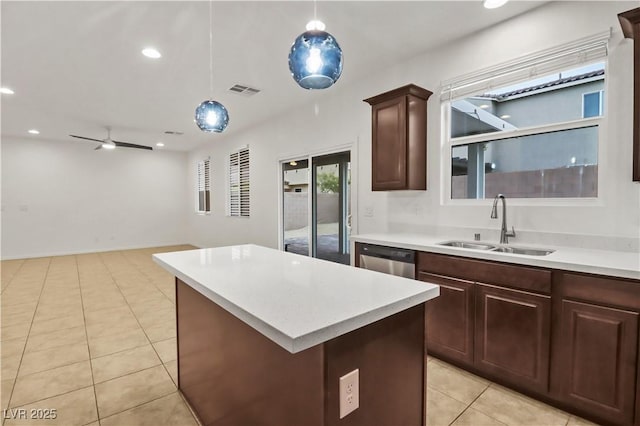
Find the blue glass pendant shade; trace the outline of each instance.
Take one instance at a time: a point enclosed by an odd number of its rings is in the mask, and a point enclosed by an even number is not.
[[[208,100],[201,103],[195,110],[195,121],[200,130],[207,132],[214,132],[219,133],[225,130],[229,121],[229,115],[227,109],[220,103],[212,100]]]
[[[289,68],[295,81],[302,87],[306,89],[324,89],[329,87],[335,83],[340,77],[342,70],[343,57],[341,48],[333,36],[327,32],[319,30],[309,30],[297,37],[292,46],[289,55]]]

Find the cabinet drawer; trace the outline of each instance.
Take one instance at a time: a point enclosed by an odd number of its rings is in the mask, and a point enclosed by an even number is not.
[[[442,275],[480,282],[488,282],[513,288],[547,294],[551,294],[551,271],[547,270],[517,265],[497,263],[459,257],[421,252],[418,255],[417,267],[419,271]]]
[[[582,274],[565,272],[558,275],[557,281],[560,285],[562,297],[593,302],[600,305],[610,305],[635,310],[640,310],[640,282]]]

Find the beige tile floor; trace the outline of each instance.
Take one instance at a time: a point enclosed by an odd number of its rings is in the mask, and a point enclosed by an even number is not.
[[[190,245],[21,260],[3,261],[1,265],[1,322],[0,339],[1,387],[0,392],[1,408],[56,409],[57,419],[39,421],[47,425],[98,425],[109,426],[162,425],[191,426],[198,425],[176,388],[176,339],[173,277],[151,261],[151,253],[189,249]],[[589,423],[434,359],[428,360],[428,425],[585,425]],[[3,425],[38,424],[23,420],[3,419]]]

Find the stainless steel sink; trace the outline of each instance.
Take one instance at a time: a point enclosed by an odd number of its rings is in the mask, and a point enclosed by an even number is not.
[[[470,249],[483,250],[494,250],[497,246],[491,244],[487,244],[478,242],[454,241],[448,241],[446,242],[436,243],[439,245],[454,247]]]
[[[521,247],[505,246],[499,246],[492,250],[496,252],[508,253],[525,255],[540,256],[545,256],[550,254],[554,252],[554,250],[546,249],[525,248]]]
[[[438,245],[461,248],[467,249],[482,250],[513,254],[537,256],[545,256],[554,252],[554,250],[548,249],[528,248],[512,246],[496,245],[478,242],[456,241],[448,241],[437,243]]]

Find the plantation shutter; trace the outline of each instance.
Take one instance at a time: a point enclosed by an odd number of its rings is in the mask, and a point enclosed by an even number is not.
[[[197,181],[198,201],[197,212],[210,212],[210,186],[211,188],[210,179],[210,158],[202,161],[198,162],[197,169]]]
[[[234,152],[229,155],[229,175],[228,200],[227,211],[229,216],[250,217],[250,162],[249,147]]]

